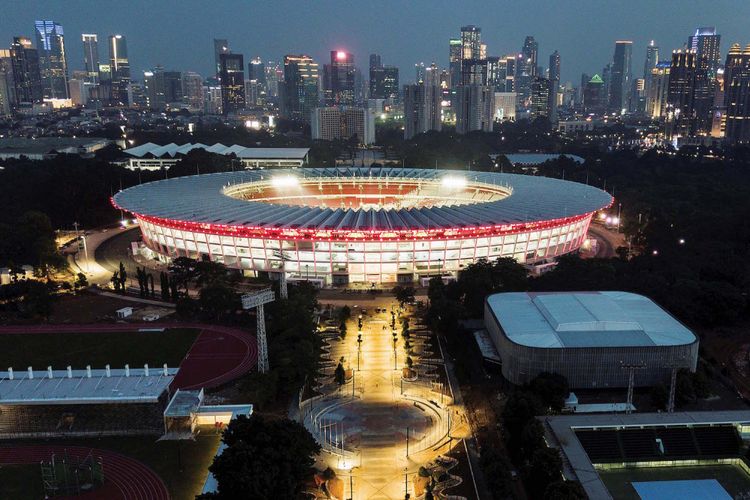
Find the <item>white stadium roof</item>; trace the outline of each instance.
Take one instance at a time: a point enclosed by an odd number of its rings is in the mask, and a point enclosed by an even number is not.
[[[690,345],[697,340],[693,333],[647,297],[631,293],[618,291],[605,292],[503,293],[488,296],[487,302],[494,316],[505,334],[512,342],[529,347],[546,348],[629,347]]]
[[[181,145],[171,143],[163,146],[150,142],[122,151],[131,156],[142,158],[148,155],[156,158],[165,157],[174,157],[179,154],[183,155],[194,149],[203,149],[211,153],[228,155],[234,153],[238,158],[255,159],[294,159],[303,160],[309,152],[309,148],[252,148],[239,145],[226,146],[220,143],[210,146],[200,143],[188,143]]]
[[[27,370],[11,372],[5,372],[0,381],[0,404],[31,405],[62,404],[83,404],[156,402],[161,394],[168,388],[177,372],[176,368],[161,368],[149,368],[147,376],[145,368],[118,369],[104,370],[100,369],[86,370],[69,370],[33,371],[33,377]]]

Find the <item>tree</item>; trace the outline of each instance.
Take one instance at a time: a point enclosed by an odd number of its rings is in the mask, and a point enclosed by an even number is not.
[[[491,447],[485,447],[482,451],[479,462],[484,474],[485,480],[494,498],[499,500],[507,498],[512,495],[512,486],[511,465],[505,456],[501,454],[495,449]]]
[[[565,400],[569,394],[569,387],[567,379],[562,375],[556,373],[542,372],[533,379],[529,385],[529,389],[537,395],[545,406],[559,412],[564,405]]]
[[[311,477],[315,454],[320,453],[320,447],[312,436],[300,423],[287,419],[268,420],[254,413],[250,418],[243,415],[229,423],[221,439],[227,447],[214,460],[209,469],[218,482],[218,491],[213,497],[222,499],[251,498],[262,500],[274,500],[280,498],[296,498],[301,491],[307,479]]]
[[[349,320],[351,316],[351,310],[349,306],[345,305],[338,310],[338,318],[340,323],[343,323]]]
[[[551,448],[545,446],[536,450],[531,457],[527,471],[527,484],[534,497],[542,498],[547,487],[552,483],[561,479],[562,460],[557,449]]]
[[[544,491],[544,496],[545,500],[584,500],[588,498],[583,488],[579,482],[575,481],[570,481],[561,480],[550,483]]]
[[[414,302],[415,294],[416,293],[414,287],[408,286],[405,287],[398,285],[392,289],[392,293],[393,293],[396,299],[402,307],[406,304]]]
[[[74,288],[76,289],[80,289],[88,287],[89,284],[87,278],[85,274],[81,272],[80,272],[76,274],[76,279],[74,283]]]
[[[542,415],[544,411],[543,405],[536,395],[527,391],[521,391],[519,390],[512,393],[508,398],[503,409],[503,421],[506,429],[510,435],[520,433],[525,425],[537,415]]]
[[[227,285],[215,282],[210,285],[204,287],[200,289],[198,302],[203,313],[210,318],[219,320],[227,312],[231,310],[236,310],[240,305],[240,301],[238,295]]]
[[[123,263],[121,261],[119,264],[119,279],[120,285],[119,290],[123,295],[126,291],[127,281],[127,272]]]

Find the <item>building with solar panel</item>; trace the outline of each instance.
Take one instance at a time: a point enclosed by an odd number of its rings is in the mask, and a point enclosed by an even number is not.
[[[185,257],[219,262],[253,276],[259,273],[286,274],[289,278],[316,279],[327,285],[355,283],[410,283],[429,276],[452,275],[481,258],[513,257],[520,263],[536,264],[576,250],[583,244],[593,213],[610,206],[613,198],[602,190],[582,184],[550,178],[511,174],[384,167],[380,168],[309,168],[289,170],[256,170],[182,177],[144,184],[121,191],[113,197],[113,204],[138,219],[145,245],[162,261]]]
[[[485,302],[485,324],[491,338],[500,355],[504,378],[515,384],[526,384],[543,371],[564,375],[572,388],[588,389],[597,388],[627,387],[630,369],[634,371],[634,385],[649,386],[664,382],[674,369],[696,370],[698,355],[698,339],[692,332],[647,297],[627,292],[610,291],[606,292],[504,293],[488,296]]]

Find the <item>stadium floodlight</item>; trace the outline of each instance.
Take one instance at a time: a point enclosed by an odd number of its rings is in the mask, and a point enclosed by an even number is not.
[[[457,189],[466,187],[467,183],[466,178],[459,176],[453,175],[449,175],[442,178],[441,183],[442,186],[448,188]]]
[[[282,175],[280,176],[276,176],[271,179],[272,185],[277,188],[286,188],[295,187],[299,186],[299,182],[298,178],[292,175]]]

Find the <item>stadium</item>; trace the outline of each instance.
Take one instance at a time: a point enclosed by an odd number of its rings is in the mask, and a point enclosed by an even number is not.
[[[258,170],[190,176],[151,182],[120,191],[112,199],[114,206],[131,214],[138,220],[145,244],[162,262],[182,256],[219,262],[252,275],[283,272],[291,278],[316,280],[325,285],[344,285],[350,283],[408,283],[430,276],[454,274],[479,258],[512,257],[522,263],[535,264],[578,249],[584,241],[593,213],[611,205],[612,197],[602,190],[578,183],[542,177],[497,173],[404,168],[306,168],[287,170]]]

